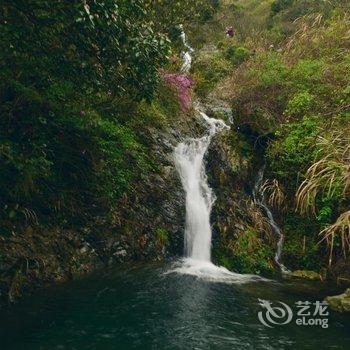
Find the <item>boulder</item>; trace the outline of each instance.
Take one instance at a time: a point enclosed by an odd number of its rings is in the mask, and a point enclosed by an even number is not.
[[[350,288],[348,288],[343,294],[332,296],[327,297],[325,300],[329,305],[330,308],[336,311],[341,312],[350,312]]]
[[[314,280],[322,280],[322,276],[318,273],[313,271],[305,270],[298,270],[291,272],[289,275],[290,277],[303,279]]]

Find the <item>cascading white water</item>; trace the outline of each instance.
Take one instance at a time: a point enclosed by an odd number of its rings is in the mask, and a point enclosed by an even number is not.
[[[185,239],[185,254],[187,258],[182,261],[180,265],[167,273],[175,272],[182,274],[192,275],[212,281],[230,283],[242,283],[267,280],[259,276],[247,274],[240,274],[232,272],[223,267],[216,266],[211,261],[211,242],[212,232],[210,222],[210,216],[212,207],[215,200],[214,194],[207,181],[207,176],[205,170],[204,158],[213,137],[216,133],[230,128],[221,120],[208,117],[199,107],[196,110],[201,116],[208,127],[208,133],[202,137],[198,138],[190,138],[180,143],[175,147],[174,154],[174,160],[176,168],[180,176],[181,182],[186,194],[186,216]],[[183,63],[181,71],[184,75],[191,69],[192,59],[191,55],[194,51],[188,43],[182,25],[180,25],[182,41],[186,50],[182,53]]]
[[[191,275],[215,282],[232,283],[244,283],[260,281],[268,281],[260,276],[245,274],[240,274],[232,272],[223,267],[216,266],[211,261],[211,244],[212,232],[210,222],[210,214],[215,198],[213,191],[208,185],[204,159],[209,146],[213,137],[216,133],[226,129],[230,129],[223,121],[208,117],[205,113],[198,110],[198,111],[210,129],[207,134],[200,138],[190,138],[178,144],[174,151],[174,159],[176,168],[180,176],[181,182],[186,194],[186,214],[185,237],[185,254],[186,258],[170,272],[174,272],[182,274]]]
[[[187,40],[186,33],[185,33],[182,25],[178,26],[180,27],[181,32],[180,36],[185,49],[182,53],[183,64],[181,68],[181,73],[185,74],[189,72],[191,68],[192,62],[192,58],[191,54],[195,51],[194,50],[188,43]]]
[[[176,147],[174,152],[175,164],[180,176],[183,187],[186,193],[186,218],[185,241],[185,253],[187,257],[197,260],[210,262],[211,238],[210,214],[215,198],[211,189],[208,184],[205,171],[204,158],[212,138],[217,132],[229,128],[223,121],[210,118],[203,112],[199,112],[209,127],[209,133],[201,138],[195,139],[191,138],[181,143]]]
[[[282,273],[289,273],[290,271],[285,267],[281,261],[281,256],[284,238],[284,236],[279,227],[275,221],[272,213],[266,203],[265,196],[263,189],[263,183],[265,168],[265,163],[259,171],[253,191],[253,196],[255,203],[261,207],[265,213],[269,224],[277,237],[277,243],[275,255],[274,259],[276,263],[279,267]]]
[[[210,118],[203,112],[198,109],[198,111],[209,127],[209,133],[201,138],[195,139],[191,138],[179,144],[175,149],[174,156],[175,164],[180,176],[183,187],[186,193],[186,218],[185,241],[185,255],[195,260],[209,262],[211,257],[211,237],[210,214],[214,200],[214,196],[212,191],[208,184],[204,163],[204,157],[213,136],[218,131],[228,128],[223,121]],[[189,45],[182,25],[180,25],[181,33],[181,37],[185,50],[182,54],[183,62],[181,72],[187,74],[191,68],[193,48]]]

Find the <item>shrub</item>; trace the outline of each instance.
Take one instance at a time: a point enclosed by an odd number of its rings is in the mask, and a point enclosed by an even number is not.
[[[148,150],[149,145],[142,132],[148,126],[160,125],[179,112],[179,104],[168,87],[160,80],[159,71],[167,62],[167,56],[170,50],[170,43],[166,35],[173,28],[167,23],[175,18],[178,24],[194,17],[199,18],[202,8],[214,5],[209,0],[187,1],[119,1],[109,0],[101,2],[91,0],[74,2],[63,0],[55,4],[49,1],[30,0],[15,2],[7,0],[1,2],[0,47],[0,204],[5,210],[1,215],[16,222],[15,217],[28,215],[37,219],[53,222],[52,218],[70,223],[84,219],[90,215],[98,215],[115,208],[125,192],[131,191],[131,184],[140,180],[156,168]],[[167,16],[159,16],[159,5],[168,11]]]
[[[285,113],[288,116],[292,116],[296,117],[297,116],[301,117],[305,116],[308,112],[310,112],[314,104],[314,96],[312,95],[307,91],[303,92],[301,92],[294,95],[288,102],[287,107]]]
[[[275,0],[271,5],[271,11],[272,15],[274,15],[286,9],[292,5],[294,1],[295,0]]]
[[[228,71],[229,67],[229,63],[218,53],[213,54],[211,53],[209,54],[205,53],[198,57],[198,58],[194,65],[193,69],[195,73],[196,83],[195,90],[200,96],[204,96],[208,93],[213,90],[218,81],[223,78]]]
[[[240,64],[247,60],[250,56],[250,51],[246,48],[242,46],[238,46],[230,45],[225,51],[225,55],[226,59],[230,60],[233,64]]]
[[[269,143],[266,154],[268,160],[270,165],[271,171],[275,177],[281,179],[283,184],[291,191],[296,190],[298,179],[301,173],[307,169],[308,165],[312,162],[316,155],[318,149],[315,143],[318,133],[318,123],[317,118],[304,117],[301,121],[281,126],[280,130],[276,132],[277,139],[274,141]]]

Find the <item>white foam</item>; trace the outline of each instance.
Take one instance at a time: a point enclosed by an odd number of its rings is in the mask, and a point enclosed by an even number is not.
[[[177,274],[194,276],[200,279],[211,282],[216,282],[232,284],[240,284],[265,281],[266,282],[271,280],[255,275],[251,274],[241,274],[230,271],[224,267],[220,266],[217,266],[210,262],[206,261],[202,261],[189,258],[185,258],[180,261],[175,263],[172,269],[166,272],[166,274],[177,273]]]

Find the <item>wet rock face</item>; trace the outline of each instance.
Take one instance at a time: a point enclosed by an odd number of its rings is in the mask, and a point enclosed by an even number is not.
[[[244,176],[249,166],[248,162],[238,154],[233,144],[231,144],[232,130],[227,132],[213,140],[208,152],[206,165],[210,186],[213,188],[216,198],[212,213],[212,222],[214,230],[213,234],[214,240],[214,250],[220,245],[221,239],[229,231],[233,232],[239,230],[243,230],[247,227],[245,222],[246,214],[246,207],[245,202],[249,197],[245,191],[246,179]]]
[[[256,153],[254,140],[251,141],[231,124],[231,130],[215,137],[208,151],[206,166],[210,185],[214,191],[216,198],[213,208],[211,218],[213,230],[213,243],[212,255],[215,263],[241,273],[270,274],[276,273],[277,267],[274,261],[274,249],[276,242],[258,207],[253,202],[251,193],[252,187],[256,174],[255,165],[258,161],[252,156]],[[214,116],[220,118],[215,112]]]
[[[0,243],[0,248],[2,260],[0,266],[0,300],[2,303],[13,302],[23,295],[38,286],[43,286],[54,281],[60,281],[69,279],[74,276],[86,273],[103,266],[98,253],[90,243],[73,231],[56,229],[50,230],[40,230],[36,229],[31,235],[18,235],[4,239]]]
[[[336,296],[330,296],[325,299],[325,301],[329,304],[330,308],[336,311],[341,312],[350,312],[350,288],[348,288],[344,293]]]
[[[128,253],[121,257],[115,254],[115,247],[108,254],[110,262],[114,262],[114,256],[127,260],[161,260],[168,256],[181,256],[183,252],[185,209],[185,196],[180,179],[175,168],[173,156],[174,148],[182,139],[199,134],[201,130],[197,117],[192,111],[181,116],[168,128],[164,130],[151,129],[145,130],[142,138],[146,138],[151,146],[150,152],[155,159],[158,170],[146,178],[141,182],[136,184],[130,197],[125,198],[120,214],[120,220],[114,229],[115,233],[123,236],[123,242],[117,246],[117,250],[121,247]]]

